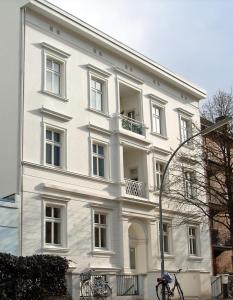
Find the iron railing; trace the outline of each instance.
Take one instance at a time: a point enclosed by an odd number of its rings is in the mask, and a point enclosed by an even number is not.
[[[85,285],[85,288],[82,289],[82,294],[81,291],[81,285],[83,281],[90,280],[93,284],[95,280],[95,278],[100,278],[101,276],[101,278],[105,283],[106,281],[106,277],[108,276],[104,275],[89,275],[87,279],[86,274],[88,273],[82,273],[84,274],[80,274],[80,296],[89,297],[91,297],[92,296],[91,285]]]
[[[132,195],[133,196],[145,198],[146,196],[145,187],[145,183],[133,180],[127,179],[125,179],[126,190],[126,194]]]
[[[214,300],[218,300],[222,298],[222,287],[221,276],[214,276],[211,278],[211,282],[212,298]]]
[[[144,126],[141,122],[134,119],[129,118],[123,115],[118,116],[121,118],[121,124],[122,128],[138,134],[143,135],[144,133]]]
[[[139,294],[138,275],[117,275],[117,296],[128,296],[139,295]]]

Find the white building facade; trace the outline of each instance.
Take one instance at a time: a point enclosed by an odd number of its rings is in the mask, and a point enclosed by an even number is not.
[[[73,268],[70,277],[70,287],[74,300],[79,298],[79,273],[90,268],[108,275],[112,286],[114,299],[128,299],[117,288],[117,275],[135,274],[139,285],[134,287],[134,295],[130,299],[155,299],[155,282],[160,273],[158,190],[164,166],[171,153],[190,133],[191,123],[199,124],[198,101],[205,97],[205,92],[131,49],[85,23],[43,0],[22,1],[10,0],[0,4],[1,19],[4,24],[11,21],[11,28],[2,27],[2,65],[5,73],[1,88],[1,136],[6,149],[1,148],[0,190],[2,194],[17,193],[21,198],[20,255],[51,254],[65,256],[72,260]],[[208,227],[194,222],[177,227],[172,226],[178,213],[172,204],[172,199],[167,198],[164,208],[164,224],[163,228],[166,271],[172,272],[183,268],[179,278],[186,298],[208,298],[210,294],[211,259]]]

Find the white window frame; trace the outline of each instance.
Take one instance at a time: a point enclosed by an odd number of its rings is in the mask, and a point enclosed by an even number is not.
[[[173,256],[173,237],[172,224],[172,220],[170,218],[166,219],[166,217],[163,221],[163,224],[166,224],[168,229],[168,235],[167,233],[168,241],[168,251],[165,252],[165,248],[164,251],[165,256]],[[159,237],[160,235],[160,223],[158,224],[159,230]],[[164,231],[163,233],[163,244],[164,242]]]
[[[42,160],[43,165],[55,168],[62,169],[66,169],[67,165],[66,166],[67,159],[66,155],[67,151],[67,130],[63,128],[55,126],[51,124],[47,123],[42,123],[43,135],[43,162]],[[50,130],[56,132],[60,134],[60,166],[52,165],[54,164],[47,164],[46,161],[46,145],[47,141],[46,136],[46,130]]]
[[[187,232],[188,248],[188,252],[190,257],[199,257],[201,256],[200,241],[200,227],[198,225],[194,224],[189,224],[187,227]],[[191,228],[195,230],[195,235],[196,247],[195,252],[197,253],[191,253],[194,251],[191,251],[190,246],[190,240],[193,240],[193,235],[192,237],[189,233],[189,229]]]
[[[189,113],[190,112],[184,110],[180,108],[178,108],[179,123],[180,139],[180,143],[181,143],[185,140],[183,136],[183,130],[182,121],[185,121],[187,125],[187,138],[191,137],[192,135],[192,118],[193,114]],[[184,146],[188,147],[192,146],[192,142],[190,140],[189,142],[184,145]]]
[[[196,195],[195,177],[195,171],[187,169],[183,169],[183,175],[184,185],[184,189],[185,197],[192,199],[194,199]],[[188,179],[186,178],[186,174],[188,173],[190,178]]]
[[[110,170],[109,151],[109,145],[107,142],[94,138],[91,139],[90,148],[90,156],[91,166],[90,175],[97,178],[104,179],[109,179]],[[93,162],[93,144],[96,144],[104,147],[104,176],[95,175],[94,173]],[[94,156],[96,156],[95,154]]]
[[[167,101],[164,100],[151,95],[150,94],[151,100],[151,133],[158,136],[162,137],[167,138],[166,119],[166,115],[165,106],[167,102]],[[158,109],[160,113],[160,119],[159,117],[160,127],[160,131],[159,133],[154,123],[154,108]]]
[[[162,174],[164,173],[158,172],[157,167],[157,163],[163,165],[164,168],[164,170],[167,162],[163,160],[155,158],[153,159],[154,165],[153,163],[154,173],[154,183],[155,187],[154,185],[156,191],[159,191],[160,187],[160,185],[158,186],[157,185],[157,176],[160,176],[160,183],[161,184]],[[168,190],[168,186],[169,174],[168,169],[165,176],[164,187],[163,185],[163,190],[166,191]]]
[[[111,240],[112,233],[111,235],[112,229],[112,213],[111,209],[107,209],[103,208],[93,207],[92,212],[92,250],[95,252],[99,253],[108,252],[112,252],[112,238]],[[99,247],[95,247],[95,222],[94,224],[95,218],[95,214],[102,214],[106,216],[106,247],[104,248]]]
[[[89,109],[98,113],[102,113],[103,114],[108,115],[108,82],[106,78],[90,71],[89,72]],[[99,110],[95,107],[93,107],[92,102],[92,80],[95,80],[101,83],[102,87],[102,110]]]
[[[42,213],[43,219],[43,246],[46,250],[46,248],[51,249],[55,248],[56,249],[65,249],[68,247],[68,243],[67,224],[67,202],[69,201],[64,201],[60,200],[59,202],[55,200],[53,201],[48,200],[44,200],[43,203],[43,215]],[[46,220],[50,220],[46,215],[46,207],[60,208],[61,216],[61,223],[60,221],[61,227],[60,226],[61,233],[60,231],[61,237],[61,244],[47,243],[46,242]],[[51,217],[51,221],[53,221],[52,219]]]
[[[60,99],[67,101],[67,74],[66,76],[67,70],[66,72],[67,66],[67,60],[66,60],[70,55],[67,53],[52,46],[45,43],[42,43],[43,55],[42,54],[43,59],[42,78],[42,92]],[[47,88],[47,59],[50,59],[56,62],[60,65],[60,93],[55,93]]]

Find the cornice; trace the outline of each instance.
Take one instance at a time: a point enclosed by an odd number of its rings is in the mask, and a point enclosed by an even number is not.
[[[136,83],[141,85],[145,82],[143,80],[136,76],[121,69],[121,68],[116,67],[112,68],[116,71],[115,72],[134,81]]]
[[[51,45],[44,42],[42,42],[41,45],[41,47],[51,51],[58,55],[64,57],[62,58],[67,58],[71,55],[70,54],[66,52]]]
[[[150,93],[152,94],[148,94],[147,97],[151,98],[150,99],[155,101],[156,102],[157,102],[162,105],[165,105],[169,102],[159,97],[154,94]]]
[[[87,66],[87,68],[95,73],[96,73],[106,78],[110,77],[112,74],[95,66],[91,64],[87,64],[86,68]]]
[[[55,118],[65,122],[67,122],[73,119],[72,118],[72,117],[55,111],[44,107],[43,106],[40,110],[41,113],[47,116]]]

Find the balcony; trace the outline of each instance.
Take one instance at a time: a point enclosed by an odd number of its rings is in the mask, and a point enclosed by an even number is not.
[[[145,184],[142,182],[137,181],[128,179],[125,179],[126,193],[127,194],[133,196],[144,198],[146,197],[146,193]]]
[[[134,119],[132,119],[126,116],[122,115],[119,116],[119,117],[121,120],[121,127],[126,130],[130,131],[137,134],[144,135],[144,124]]]

